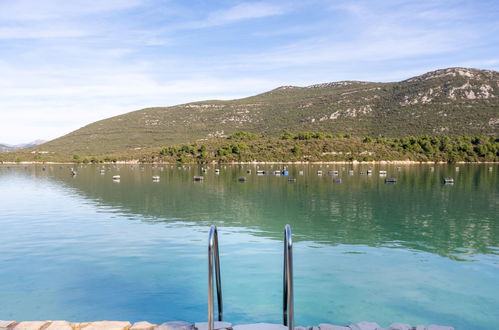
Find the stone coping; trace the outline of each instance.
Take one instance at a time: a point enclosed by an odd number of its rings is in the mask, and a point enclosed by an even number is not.
[[[4,321],[0,320],[0,330],[208,330],[208,322],[191,323],[182,321],[167,322],[160,324],[154,324],[144,321],[132,323],[125,321],[108,321],[86,322],[50,321],[24,321],[20,322],[14,321]],[[422,325],[413,326],[401,323],[394,323],[388,327],[384,328],[373,322],[361,322],[359,323],[341,326],[323,323],[317,326],[295,327],[295,330],[454,330],[454,328],[449,326],[430,325],[426,327]],[[261,323],[234,325],[228,322],[215,322],[215,330],[286,330],[289,328],[280,324]]]

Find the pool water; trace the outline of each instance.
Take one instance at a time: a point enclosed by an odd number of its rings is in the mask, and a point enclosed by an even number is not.
[[[161,322],[177,320],[202,321],[207,320],[207,244],[209,225],[216,224],[219,233],[225,320],[233,323],[282,322],[283,227],[288,222],[293,230],[295,317],[296,325],[314,325],[324,322],[336,324],[371,321],[387,326],[394,322],[451,325],[458,329],[493,329],[499,326],[499,165],[459,165],[460,171],[449,165],[374,166],[373,175],[361,175],[369,166],[335,165],[289,166],[289,176],[256,175],[256,165],[220,166],[220,174],[214,174],[214,165],[204,174],[200,167],[105,165],[105,174],[100,174],[100,165],[79,166],[76,177],[71,176],[68,166],[0,166],[0,319],[30,320],[61,319],[72,321],[119,320]],[[388,177],[397,178],[397,184],[386,184],[377,172],[381,169],[388,171]],[[342,183],[335,183],[328,170],[338,170]],[[455,185],[443,185],[442,177],[455,177]],[[205,175],[202,183],[194,183],[193,175]],[[283,166],[267,165],[258,169],[274,170]],[[112,175],[121,175],[121,182],[113,182]],[[151,181],[152,175],[160,175],[160,182]],[[297,178],[296,183],[288,183],[288,177]],[[242,175],[248,179],[242,183],[237,180]]]

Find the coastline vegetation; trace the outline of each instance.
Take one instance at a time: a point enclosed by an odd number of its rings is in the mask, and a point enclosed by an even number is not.
[[[499,162],[499,138],[488,136],[461,136],[457,137],[424,135],[395,138],[364,136],[353,136],[349,134],[334,134],[314,131],[292,132],[286,131],[280,136],[269,136],[240,131],[229,136],[204,139],[191,143],[151,148],[133,149],[122,152],[103,155],[78,155],[42,154],[22,152],[6,153],[0,154],[0,161],[20,162],[24,161],[47,162],[104,163],[123,161],[137,161],[145,163],[207,163],[260,162],[292,162],[377,161],[407,161],[434,162]]]

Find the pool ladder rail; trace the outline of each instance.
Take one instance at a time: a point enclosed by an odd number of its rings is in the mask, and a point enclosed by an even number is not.
[[[222,321],[223,315],[223,303],[222,299],[221,278],[220,272],[219,247],[217,229],[213,224],[210,228],[209,236],[208,253],[208,330],[214,330],[214,310],[213,281],[213,269],[215,266],[215,271],[217,294],[218,317],[218,321]]]
[[[289,330],[294,330],[294,305],[293,282],[293,266],[292,243],[292,236],[290,224],[286,224],[284,230],[284,258],[283,281],[283,325],[288,327]]]
[[[209,232],[208,249],[208,330],[214,330],[214,296],[213,292],[214,280],[213,271],[215,271],[217,294],[218,317],[218,321],[222,321],[223,317],[223,306],[221,284],[218,235],[216,226],[212,225]],[[290,225],[286,223],[284,230],[284,257],[283,280],[283,325],[288,326],[288,330],[294,330],[294,306],[293,283],[293,266],[292,243],[292,234]]]

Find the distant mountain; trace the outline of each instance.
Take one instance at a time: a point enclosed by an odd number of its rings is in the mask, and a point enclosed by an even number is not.
[[[0,144],[0,152],[10,152],[19,150],[33,147],[37,146],[46,142],[45,140],[36,140],[28,143],[15,145],[4,144]]]
[[[53,152],[65,154],[97,155],[147,147],[164,146],[229,134],[239,130],[276,136],[286,131],[316,131],[390,137],[427,134],[434,135],[499,135],[499,72],[464,68],[450,68],[431,72],[399,82],[386,83],[347,81],[319,84],[306,87],[284,86],[262,94],[246,98],[228,101],[215,100],[189,103],[170,107],[147,108],[96,122],[33,149],[39,152]]]

